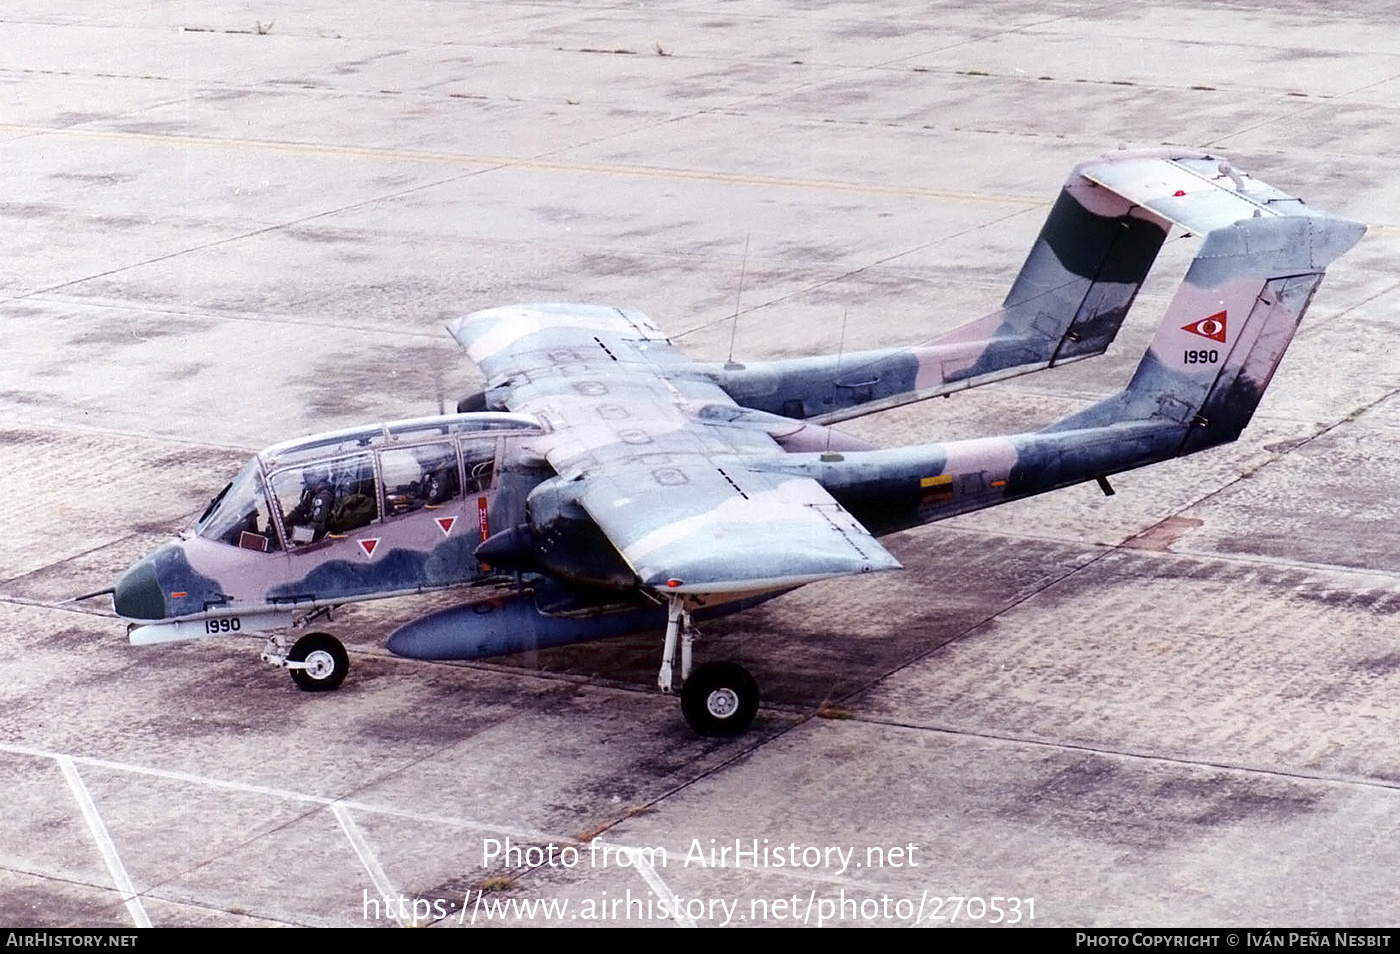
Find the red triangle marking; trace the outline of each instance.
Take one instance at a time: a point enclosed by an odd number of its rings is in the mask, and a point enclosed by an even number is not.
[[[441,517],[436,519],[437,524],[444,535],[449,535],[457,519],[456,517]]]
[[[1221,311],[1188,325],[1182,326],[1182,330],[1222,343],[1226,343],[1226,321],[1227,315],[1226,311]]]
[[[374,552],[381,538],[369,538],[358,541],[366,556],[372,558]]]

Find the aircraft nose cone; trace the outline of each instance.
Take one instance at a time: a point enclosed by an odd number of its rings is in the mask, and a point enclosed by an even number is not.
[[[159,620],[165,617],[165,600],[157,579],[154,563],[148,558],[134,565],[117,583],[113,597],[114,608],[119,616],[130,619],[149,620]]]

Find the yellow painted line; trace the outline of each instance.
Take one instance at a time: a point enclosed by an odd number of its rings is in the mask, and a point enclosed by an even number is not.
[[[16,124],[0,124],[0,134],[55,136],[91,140],[145,143],[154,145],[251,149],[295,155],[348,157],[384,161],[449,164],[487,171],[510,168],[573,173],[706,182],[851,193],[909,196],[1030,207],[1048,205],[1049,198],[950,190],[903,185],[792,178],[715,171],[497,156],[476,156],[459,153],[418,150],[380,149],[345,145],[287,142],[253,139],[205,137],[68,128],[62,129]]]

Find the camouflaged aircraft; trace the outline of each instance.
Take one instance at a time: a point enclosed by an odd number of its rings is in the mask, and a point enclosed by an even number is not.
[[[304,690],[333,690],[346,676],[349,656],[334,636],[311,632],[288,649],[280,631],[304,628],[339,604],[452,587],[488,587],[473,601],[411,621],[389,636],[391,652],[421,659],[473,659],[651,629],[664,633],[658,682],[665,692],[680,687],[683,715],[701,733],[742,732],[759,706],[758,686],[744,668],[719,660],[692,670],[694,620],[736,611],[816,580],[899,568],[877,536],[1091,480],[1111,494],[1108,476],[1234,441],[1249,421],[1329,264],[1361,238],[1365,226],[1325,214],[1205,153],[1119,151],[1075,167],[1000,310],[915,347],[745,364],[693,363],[639,311],[591,305],[540,304],[482,310],[451,323],[449,331],[486,376],[487,388],[460,403],[457,414],[352,429],[278,444],[254,456],[182,537],[137,563],[114,588],[114,605],[137,645],[201,636],[269,633],[262,659],[287,669]],[[830,427],[837,421],[1101,354],[1109,346],[1174,224],[1202,238],[1198,252],[1135,373],[1123,391],[1034,433],[881,450]]]

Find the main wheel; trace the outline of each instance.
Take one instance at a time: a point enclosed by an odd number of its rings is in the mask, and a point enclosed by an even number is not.
[[[760,701],[757,683],[743,667],[731,662],[711,662],[697,669],[684,684],[681,695],[681,706],[684,717],[696,732],[706,735],[735,735],[746,730],[755,715]]]
[[[311,633],[299,639],[293,646],[287,656],[289,662],[307,663],[306,668],[289,669],[293,681],[301,690],[312,692],[325,692],[337,689],[343,681],[349,669],[348,654],[338,639],[326,633]]]

